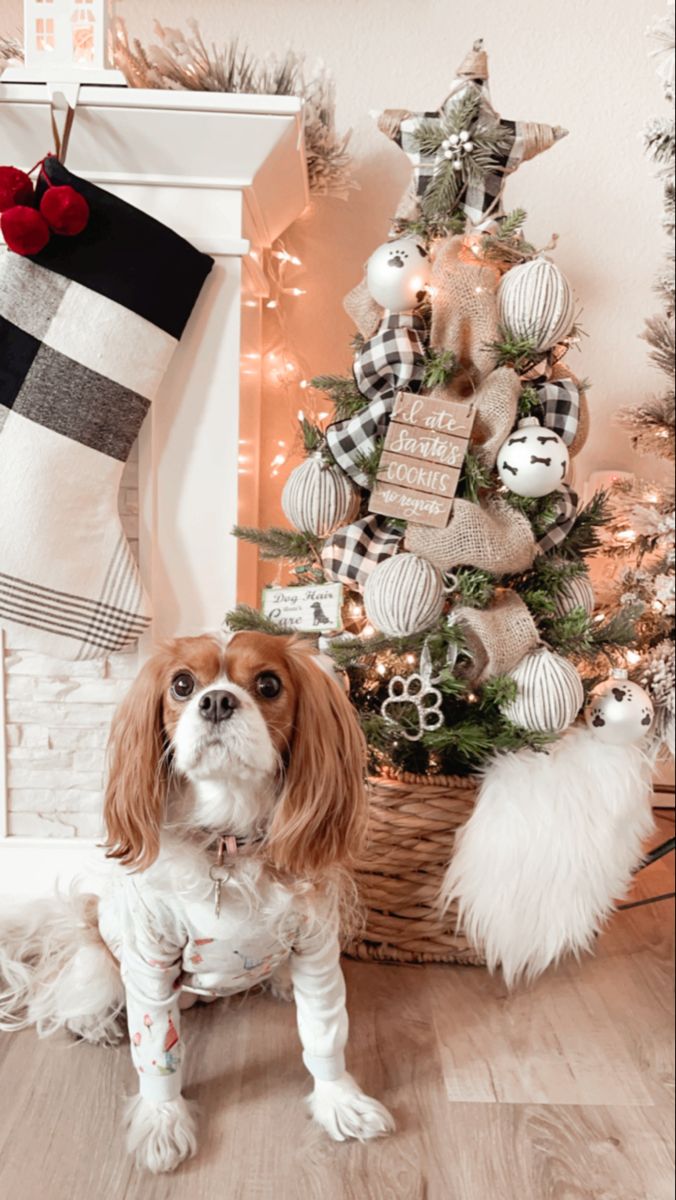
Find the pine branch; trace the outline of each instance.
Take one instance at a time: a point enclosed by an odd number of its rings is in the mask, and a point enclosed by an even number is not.
[[[521,208],[516,208],[502,218],[497,231],[493,236],[499,241],[511,239],[516,234],[520,232],[527,218],[527,213],[525,209]]]
[[[494,482],[491,470],[482,464],[473,450],[468,449],[463,460],[457,491],[458,496],[474,503],[478,501],[480,493],[491,488]]]
[[[518,418],[521,419],[533,416],[538,410],[542,411],[542,406],[538,392],[536,388],[529,384],[523,386],[518,403]]]
[[[588,505],[579,512],[573,527],[563,542],[552,553],[563,558],[584,558],[601,547],[600,529],[610,521],[610,510],[608,492],[598,491]]]
[[[536,349],[536,342],[534,337],[514,338],[504,328],[500,328],[498,340],[487,344],[486,348],[492,350],[497,357],[496,366],[509,366],[514,368],[518,374],[523,374],[530,370],[542,356]]]
[[[278,527],[272,527],[266,530],[240,526],[235,526],[232,531],[234,536],[258,547],[261,559],[270,560],[283,558],[293,562],[318,562],[323,540],[312,534]]]
[[[311,379],[311,386],[328,394],[334,406],[336,420],[347,419],[363,409],[370,401],[359,391],[353,376],[346,377],[331,375],[322,375]]]
[[[282,623],[276,622],[265,616],[259,611],[247,605],[239,604],[235,609],[226,614],[225,625],[231,632],[250,631],[261,632],[274,635],[288,635],[290,628]]]
[[[450,381],[457,371],[457,361],[454,352],[449,350],[437,351],[428,346],[425,353],[424,366],[424,373],[422,383],[424,389],[431,390]]]
[[[524,515],[530,522],[536,539],[549,530],[556,521],[559,514],[556,504],[556,498],[554,494],[540,498],[521,497],[508,491],[504,498],[508,504]]]
[[[309,454],[326,451],[327,449],[325,436],[321,428],[311,422],[304,416],[300,420],[300,426],[304,449]],[[329,460],[333,462],[332,455]]]
[[[586,574],[586,567],[583,561],[575,559],[569,561],[546,555],[538,555],[529,571],[518,577],[512,577],[509,582],[522,598],[536,619],[551,617],[555,614],[557,600],[565,593],[566,585],[572,580]]]
[[[461,606],[482,609],[488,607],[495,593],[496,583],[495,577],[488,572],[478,568],[466,567],[461,567],[445,576],[453,586],[453,593]]]
[[[413,236],[422,240],[427,250],[433,241],[439,240],[451,235],[463,233],[466,227],[466,215],[462,213],[453,213],[445,217],[427,217],[422,213],[414,219],[393,218],[393,229],[397,236]]]
[[[377,481],[381,458],[383,452],[384,438],[375,438],[373,450],[361,452],[355,456],[354,462],[360,473],[365,476],[367,481],[364,486],[372,490]]]
[[[479,706],[481,710],[493,707],[499,709],[516,699],[518,691],[518,684],[510,675],[499,675],[493,677],[483,684],[479,692]]]
[[[621,409],[616,415],[616,422],[630,433],[632,446],[641,453],[654,454],[664,458],[673,460],[675,456],[674,436],[675,418],[676,414],[674,394],[671,390],[664,395],[652,398],[635,407]]]
[[[673,316],[659,315],[647,319],[645,331],[642,336],[648,342],[651,347],[649,358],[659,369],[672,378],[674,374],[674,359],[676,350],[675,335],[675,326]]]

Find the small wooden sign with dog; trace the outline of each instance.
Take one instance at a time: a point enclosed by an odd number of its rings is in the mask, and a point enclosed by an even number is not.
[[[343,588],[340,583],[328,583],[319,585],[307,585],[280,587],[272,586],[264,588],[262,599],[262,610],[264,615],[293,630],[300,632],[328,632],[342,629],[342,616]]]
[[[396,400],[377,474],[377,481],[370,498],[369,511],[434,527],[445,527],[448,523],[472,429],[474,414],[473,406],[465,401],[456,402],[434,397],[400,393]]]

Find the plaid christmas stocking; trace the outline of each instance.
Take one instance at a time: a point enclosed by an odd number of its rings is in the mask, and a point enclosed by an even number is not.
[[[89,224],[77,237],[53,236],[42,252],[28,259],[0,248],[0,624],[7,626],[13,645],[71,659],[98,658],[132,645],[150,622],[149,605],[117,514],[117,495],[123,467],[213,262],[164,225],[118,198],[69,173],[56,159],[47,159],[44,167],[52,184],[70,184],[86,198],[90,208]]]

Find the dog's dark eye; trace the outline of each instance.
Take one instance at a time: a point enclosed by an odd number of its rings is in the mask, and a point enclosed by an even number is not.
[[[171,688],[171,693],[174,698],[181,700],[189,698],[195,690],[195,680],[191,673],[185,671],[177,674],[172,681]]]
[[[256,689],[259,695],[266,699],[271,699],[277,697],[280,693],[282,689],[282,685],[278,676],[271,672],[264,672],[257,677],[255,683]]]

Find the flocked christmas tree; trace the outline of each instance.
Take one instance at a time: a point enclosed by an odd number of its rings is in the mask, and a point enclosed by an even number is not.
[[[570,284],[545,252],[528,243],[523,230],[526,213],[503,211],[506,176],[566,135],[559,127],[502,119],[489,102],[487,56],[477,42],[460,67],[448,95],[436,112],[385,111],[378,125],[409,157],[414,175],[391,224],[389,239],[370,258],[365,279],[346,297],[345,306],[357,326],[353,372],[349,377],[321,376],[311,382],[335,407],[331,425],[301,418],[306,460],[290,474],[281,501],[293,529],[236,529],[236,535],[258,545],[262,557],[286,560],[296,587],[342,584],[342,628],[337,629],[319,591],[307,593],[314,628],[339,669],[344,671],[369,744],[373,769],[451,774],[476,771],[495,751],[544,746],[573,723],[584,703],[583,677],[632,641],[633,630],[624,613],[597,617],[584,556],[596,552],[607,509],[602,495],[582,510],[568,480],[570,461],[583,445],[589,428],[586,388],[569,367],[566,356],[578,340],[576,304]],[[241,608],[228,617],[232,628],[284,629],[279,620]],[[650,723],[649,705],[641,705],[639,736]],[[588,719],[601,730],[605,718],[596,710]]]
[[[640,478],[628,485],[619,486],[614,520],[608,530],[607,547],[620,561],[620,570],[614,598],[616,610],[633,611],[637,633],[634,676],[648,692],[656,711],[655,732],[659,745],[674,754],[674,695],[675,681],[674,618],[676,608],[674,484],[666,486]],[[666,17],[658,22],[650,32],[658,44],[656,52],[669,113],[650,122],[644,136],[647,153],[656,166],[664,187],[663,225],[670,247],[654,288],[662,300],[662,311],[647,320],[643,336],[650,347],[650,359],[663,377],[663,387],[637,405],[620,411],[618,420],[630,434],[633,447],[642,456],[655,456],[673,463],[675,455],[674,344],[674,255],[673,248],[675,205],[674,35],[674,7],[671,3]]]

